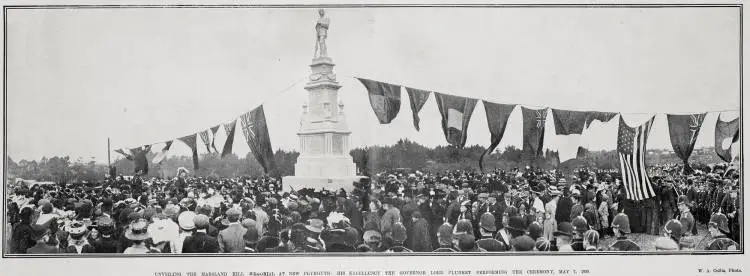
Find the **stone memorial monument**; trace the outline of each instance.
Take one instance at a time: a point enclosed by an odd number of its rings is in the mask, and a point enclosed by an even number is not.
[[[300,142],[299,147],[300,154],[295,165],[295,175],[283,177],[283,186],[286,191],[307,188],[334,190],[342,188],[350,192],[353,188],[353,183],[361,178],[356,175],[356,167],[349,153],[349,136],[351,132],[348,127],[343,109],[344,105],[338,101],[338,91],[340,86],[333,71],[334,63],[328,55],[325,40],[327,38],[330,19],[325,17],[325,13],[322,9],[318,11],[320,16],[315,27],[317,35],[314,56],[311,66],[311,74],[305,88],[308,92],[308,102],[304,105],[300,123],[300,128],[297,134]]]

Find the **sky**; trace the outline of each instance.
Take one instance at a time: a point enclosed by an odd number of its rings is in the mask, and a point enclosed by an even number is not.
[[[623,112],[623,118],[634,127],[657,113],[648,148],[671,148],[665,113],[685,114],[709,111],[695,147],[712,146],[718,110],[735,110],[721,115],[725,121],[739,116],[739,9],[733,8],[336,8],[326,10],[332,22],[327,43],[341,87],[339,96],[352,132],[350,139],[351,146],[391,144],[404,137],[429,146],[446,145],[434,96],[429,99],[420,114],[422,131],[413,129],[407,94],[403,90],[401,111],[390,125],[379,124],[369,104],[365,88],[353,77],[362,77],[427,90],[503,103],[513,103],[533,107]],[[9,10],[7,14],[7,152],[15,160],[67,154],[74,159],[107,161],[107,138],[111,139],[112,150],[166,141],[230,121],[263,103],[274,149],[297,150],[299,119],[307,94],[304,87],[314,49],[316,9],[227,8],[223,9],[97,9]],[[616,149],[617,119],[607,124],[594,124],[585,137],[591,149]],[[467,145],[488,145],[490,137],[483,106],[478,103],[468,128]],[[501,147],[522,144],[520,107],[511,115]],[[546,148],[556,149],[551,114],[547,119]],[[234,152],[243,156],[249,149],[238,129]],[[189,155],[189,147],[176,141],[170,155]],[[226,137],[221,129],[215,140],[219,149]]]

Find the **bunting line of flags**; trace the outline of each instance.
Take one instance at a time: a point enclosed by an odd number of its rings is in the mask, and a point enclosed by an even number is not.
[[[154,164],[159,164],[164,161],[174,141],[180,141],[189,147],[192,153],[193,168],[197,170],[200,168],[199,161],[197,140],[199,136],[208,153],[219,153],[216,147],[216,135],[219,129],[223,127],[227,137],[222,148],[221,154],[221,158],[225,158],[232,152],[237,121],[241,121],[242,130],[244,135],[253,155],[261,165],[266,173],[276,173],[277,169],[273,157],[273,152],[269,136],[263,105],[260,106],[250,111],[227,123],[214,126],[206,130],[163,142],[165,145],[150,162]],[[126,159],[134,161],[135,165],[135,173],[141,175],[148,174],[148,161],[146,156],[151,150],[153,144],[130,149],[118,149],[114,151],[126,157]]]
[[[532,162],[543,155],[543,150],[547,112],[551,110],[555,128],[554,135],[564,140],[565,147],[561,147],[559,151],[560,162],[580,157],[582,143],[581,138],[594,121],[608,122],[620,114],[620,123],[618,131],[617,150],[620,162],[620,167],[629,200],[642,200],[650,198],[655,195],[646,170],[646,144],[655,116],[646,122],[636,127],[627,126],[619,112],[577,111],[548,108],[533,109],[521,106],[523,125],[523,155],[525,161]],[[460,148],[465,146],[467,135],[467,127],[478,100],[471,98],[406,87],[409,98],[415,130],[420,131],[418,114],[425,104],[430,94],[434,94],[441,117],[441,125],[447,143]],[[667,118],[671,144],[676,155],[684,162],[685,171],[691,170],[687,161],[692,152],[706,113],[679,115],[667,114]],[[360,78],[358,78],[367,91],[372,109],[381,124],[389,124],[398,114],[401,102],[400,85]],[[490,145],[478,160],[480,169],[484,171],[483,161],[486,156],[494,151],[503,138],[510,115],[517,105],[496,103],[482,100],[490,134]],[[715,152],[725,162],[732,162],[731,146],[739,140],[739,118],[726,122],[721,120],[720,115],[716,122],[715,139]]]
[[[618,129],[617,149],[628,199],[641,200],[653,197],[654,193],[646,169],[646,144],[655,116],[648,121],[636,127],[630,127],[624,121],[621,114],[616,112],[580,111],[545,108],[534,109],[521,106],[523,124],[523,156],[528,163],[542,157],[547,115],[551,110],[556,138],[564,138],[569,151],[559,150],[560,162],[580,157],[581,137],[594,121],[608,122],[620,114],[620,125]],[[199,170],[198,145],[198,136],[209,153],[218,153],[215,143],[217,131],[223,127],[227,137],[221,152],[221,159],[231,154],[238,120],[253,155],[266,173],[277,173],[263,105],[256,108],[224,124],[219,124],[199,132],[163,142],[165,145],[152,160],[152,164],[160,164],[166,157],[174,141],[179,140],[191,149],[194,170]],[[466,145],[468,125],[479,99],[470,98],[408,87],[404,87],[408,95],[414,128],[420,132],[420,113],[432,93],[440,114],[443,133],[448,144],[461,148]],[[686,171],[690,170],[687,161],[692,152],[706,113],[683,115],[667,114],[670,140],[675,153],[684,162]],[[401,102],[401,86],[362,78],[357,78],[367,90],[371,107],[381,124],[390,124],[399,113]],[[509,118],[517,105],[496,103],[482,100],[490,134],[490,145],[478,160],[480,169],[484,170],[483,161],[499,144],[503,139]],[[715,130],[715,152],[723,161],[732,161],[731,145],[739,140],[739,118],[729,121],[722,121],[719,115]],[[136,163],[136,174],[148,174],[148,162],[146,156],[151,150],[152,144],[126,150],[122,149],[114,150]]]
[[[220,158],[225,158],[232,154],[236,129],[237,121],[247,117],[251,121],[244,121],[242,125],[246,140],[254,156],[262,166],[266,174],[277,175],[278,170],[274,161],[272,147],[269,137],[263,105],[262,103],[258,107],[239,116],[226,123],[216,125],[205,130],[188,135],[163,142],[166,145],[152,159],[151,163],[156,164],[160,164],[166,157],[172,146],[174,141],[180,141],[186,145],[191,149],[193,165],[194,171],[199,169],[199,161],[197,140],[199,136],[208,153],[219,153],[216,144],[216,135],[219,129],[223,128],[226,134],[226,138],[220,154]],[[152,146],[161,143],[155,143],[142,147],[130,149],[118,149],[114,151],[119,153],[136,163],[136,173],[147,174],[148,170],[148,163],[146,155],[150,150]],[[295,81],[289,86],[280,92],[273,94],[276,97],[292,89],[306,78],[302,78]],[[253,130],[247,131],[246,127],[251,127]],[[246,137],[250,133],[254,135]],[[142,156],[136,154],[142,154]]]

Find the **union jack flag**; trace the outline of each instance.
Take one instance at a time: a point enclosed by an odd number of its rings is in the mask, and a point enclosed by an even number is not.
[[[249,112],[242,115],[241,118],[242,129],[245,136],[248,144],[253,151],[257,150],[257,140],[254,129],[255,125],[254,120],[255,120],[252,112]]]
[[[691,120],[689,125],[689,129],[691,134],[690,139],[690,144],[694,144],[697,139],[702,123],[706,114],[702,113],[703,114],[692,114],[691,116]]]
[[[647,139],[653,123],[654,117],[649,120],[637,128],[632,128],[627,125],[622,118],[620,118],[618,134],[618,145],[617,149],[620,163],[620,168],[627,198],[633,200],[643,200],[656,196],[646,170],[646,164],[645,160]]]
[[[264,169],[265,173],[276,173],[276,166],[267,127],[267,124],[264,111],[262,106],[261,106],[247,113],[243,114],[240,118],[242,129],[249,147],[258,162]]]
[[[545,109],[535,110],[536,120],[536,126],[539,130],[540,129],[544,128],[546,120],[547,110]]]

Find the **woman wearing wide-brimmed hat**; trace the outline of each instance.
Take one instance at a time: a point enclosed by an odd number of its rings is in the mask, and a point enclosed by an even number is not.
[[[114,222],[111,218],[106,216],[102,216],[96,220],[96,229],[99,231],[100,235],[97,239],[93,241],[92,245],[94,246],[96,253],[118,253],[122,251],[121,245],[115,236],[115,227]]]
[[[65,253],[73,253],[77,254],[88,253],[95,253],[95,249],[88,241],[87,235],[88,230],[86,225],[81,221],[72,221],[67,228],[67,232],[69,233],[68,246],[62,251]]]
[[[139,219],[139,220],[132,222],[126,230],[124,236],[133,243],[132,245],[124,250],[123,254],[139,254],[154,253],[154,251],[147,247],[145,242],[150,236],[148,232],[148,222],[144,219]]]

